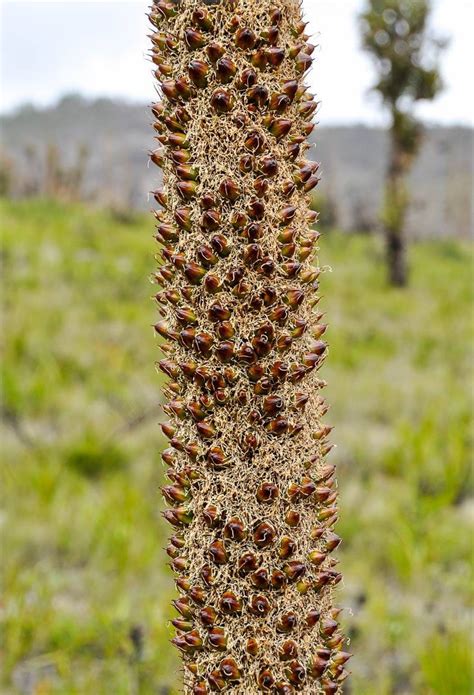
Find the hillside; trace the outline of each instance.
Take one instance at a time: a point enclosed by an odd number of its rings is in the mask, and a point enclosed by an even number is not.
[[[64,98],[57,106],[43,110],[27,107],[0,119],[3,143],[3,163],[8,169],[11,182],[11,194],[17,196],[25,192],[55,193],[51,188],[51,169],[84,167],[81,197],[122,208],[131,206],[144,210],[148,206],[146,192],[157,186],[158,174],[155,167],[148,169],[146,153],[153,141],[146,105],[135,105],[103,99],[90,102],[74,95]],[[409,234],[413,237],[469,237],[472,217],[472,130],[465,128],[432,128],[427,130],[425,144],[411,176],[412,203],[408,223]],[[386,161],[387,139],[385,132],[360,126],[331,128],[321,127],[315,131],[316,148],[311,155],[323,163],[323,178],[319,191],[332,212],[333,222],[345,230],[370,230],[376,227]]]

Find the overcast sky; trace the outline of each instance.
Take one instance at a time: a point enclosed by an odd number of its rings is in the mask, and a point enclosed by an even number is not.
[[[79,92],[87,96],[119,96],[135,101],[151,101],[153,94],[150,64],[144,59],[149,43],[146,35],[149,31],[144,15],[149,2],[145,0],[59,0],[47,2],[40,0],[1,0],[1,111],[6,112],[25,102],[48,106],[64,93]],[[383,122],[376,97],[367,93],[375,77],[370,60],[361,50],[356,18],[365,0],[303,0],[307,18],[320,46],[316,64],[311,75],[312,87],[324,104],[319,116],[322,124],[362,122],[372,124]],[[419,114],[430,122],[472,124],[474,99],[472,69],[474,64],[473,31],[474,0],[433,0],[433,28],[452,40],[444,56],[443,69],[446,90],[435,102],[420,105]]]

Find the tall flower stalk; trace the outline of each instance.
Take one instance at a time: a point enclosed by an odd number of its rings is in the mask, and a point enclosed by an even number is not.
[[[163,171],[163,187],[153,192],[162,209],[155,212],[162,261],[155,275],[160,317],[154,329],[165,341],[159,367],[169,378],[164,409],[169,419],[161,428],[170,442],[163,455],[169,481],[161,490],[170,508],[163,513],[175,530],[167,548],[180,596],[174,601],[176,635],[173,640],[184,661],[184,692],[196,695],[224,691],[235,693],[340,693],[348,659],[331,590],[342,579],[332,553],[341,542],[334,529],[338,516],[335,470],[326,458],[333,446],[327,441],[332,428],[322,421],[328,407],[321,393],[326,383],[318,374],[327,354],[326,325],[318,308],[318,269],[314,256],[320,234],[312,228],[318,216],[309,208],[309,192],[318,184],[318,164],[304,158],[317,104],[303,82],[315,48],[309,43],[298,0],[160,0],[150,9],[152,58],[163,99],[152,106],[158,147],[150,157]]]

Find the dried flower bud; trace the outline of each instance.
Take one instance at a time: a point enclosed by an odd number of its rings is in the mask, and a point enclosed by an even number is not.
[[[225,650],[227,647],[227,637],[225,633],[223,628],[219,627],[213,627],[208,633],[207,639],[211,647],[220,650]]]
[[[293,122],[292,120],[283,118],[279,118],[271,121],[268,127],[270,134],[274,136],[278,140],[280,140],[288,134],[292,128]]]
[[[209,627],[213,626],[217,619],[217,612],[212,606],[208,606],[201,609],[198,613],[198,617],[204,626]]]
[[[246,149],[254,154],[258,154],[262,153],[265,147],[265,141],[263,137],[259,131],[251,131],[247,136],[244,144]]]
[[[269,482],[266,482],[261,484],[257,491],[256,495],[259,502],[264,503],[270,503],[274,502],[277,498],[279,493],[278,487],[274,484]]]
[[[190,28],[185,30],[184,37],[185,41],[187,45],[190,49],[195,50],[203,47],[206,43],[206,39],[201,31]]]
[[[253,539],[256,545],[260,548],[264,548],[268,547],[274,543],[276,535],[276,529],[271,523],[267,522],[262,522],[258,524],[253,533]]]
[[[273,687],[275,681],[272,673],[269,668],[265,668],[258,674],[257,681],[259,687],[263,690],[267,690]]]
[[[259,563],[258,558],[254,554],[250,552],[246,552],[239,558],[238,565],[238,571],[241,576],[244,576],[253,572],[258,569]]]
[[[299,662],[295,660],[291,662],[285,670],[285,674],[288,679],[293,685],[297,686],[301,686],[304,681],[306,677],[306,670],[304,666]]]
[[[237,31],[235,37],[235,42],[237,46],[243,50],[250,50],[254,48],[256,44],[257,40],[255,33],[251,29],[247,28],[242,28]]]
[[[215,436],[216,432],[214,426],[209,423],[203,421],[196,424],[197,429],[201,437],[205,439],[211,439]]]
[[[227,657],[221,661],[220,665],[220,669],[221,673],[226,680],[233,681],[239,681],[241,678],[241,673],[237,664],[235,660],[231,657]]]
[[[284,661],[288,661],[297,658],[298,654],[298,648],[296,643],[292,640],[286,640],[281,646],[280,650],[279,655],[280,660]]]
[[[266,617],[270,612],[272,607],[270,601],[264,596],[259,594],[251,597],[249,607],[249,611],[254,615],[258,617]]]
[[[218,88],[213,94],[211,98],[211,105],[218,114],[223,114],[227,113],[232,110],[234,102],[233,98],[232,93],[222,88]]]
[[[207,677],[212,690],[220,692],[226,688],[226,683],[220,671],[216,669],[211,672]]]
[[[183,199],[188,201],[193,199],[197,192],[198,187],[198,183],[195,181],[188,180],[190,181],[178,181],[176,187],[179,194]]]
[[[236,183],[230,178],[225,178],[221,183],[219,189],[220,194],[226,199],[232,201],[230,202],[235,202],[238,198],[240,194],[240,190]]]
[[[211,17],[209,11],[205,8],[199,8],[194,11],[192,15],[192,22],[203,30],[207,32],[212,32],[214,25]]]
[[[292,631],[296,627],[297,623],[297,614],[293,611],[289,611],[280,616],[277,622],[276,628],[277,632],[284,633],[288,633]]]
[[[221,83],[225,84],[231,82],[235,76],[237,71],[237,67],[235,63],[231,59],[226,57],[222,57],[216,64],[216,73],[218,78]]]
[[[252,656],[256,656],[258,654],[259,648],[257,640],[253,638],[249,638],[247,641],[246,646],[246,652]]]
[[[226,591],[222,596],[220,602],[220,610],[226,615],[234,615],[241,612],[242,608],[242,603],[240,599],[236,596],[234,592],[230,591]]]
[[[269,588],[269,581],[267,568],[261,567],[249,577],[251,582],[257,589],[264,590]]]
[[[236,542],[240,542],[244,540],[246,536],[244,525],[241,520],[236,517],[232,517],[227,523],[224,528],[224,536],[228,539]]]
[[[191,80],[197,87],[201,88],[205,88],[207,85],[207,76],[209,71],[209,67],[204,61],[198,60],[194,60],[189,63],[188,68],[188,73]]]
[[[216,63],[225,53],[225,49],[221,45],[216,42],[211,42],[207,47],[206,51],[208,56],[212,63]]]
[[[296,550],[296,544],[292,538],[288,536],[283,536],[280,541],[279,554],[280,559],[288,559],[292,555],[293,555]]]
[[[222,565],[228,563],[228,555],[223,541],[217,540],[210,545],[209,550],[210,555],[214,563],[218,565]]]
[[[268,63],[273,67],[279,67],[282,63],[285,57],[285,50],[282,48],[273,47],[266,50],[266,55]]]
[[[297,560],[292,560],[294,561],[290,561],[284,565],[283,570],[288,578],[289,581],[296,581],[303,577],[306,572],[305,564]]]

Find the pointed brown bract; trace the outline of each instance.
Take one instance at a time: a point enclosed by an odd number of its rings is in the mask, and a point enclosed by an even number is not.
[[[170,482],[161,488],[169,508],[163,513],[175,533],[166,549],[180,596],[173,604],[180,615],[171,621],[177,632],[173,640],[184,661],[184,693],[228,692],[249,695],[256,692],[317,694],[341,692],[349,657],[332,602],[331,589],[342,579],[331,554],[342,541],[333,529],[338,517],[335,469],[329,461],[331,427],[322,420],[329,407],[319,393],[326,383],[318,374],[327,356],[326,325],[317,306],[320,269],[314,256],[319,238],[307,193],[319,182],[318,165],[307,159],[307,141],[318,104],[305,89],[304,76],[313,59],[298,0],[158,0],[151,9],[153,60],[163,99],[152,107],[159,146],[151,148],[150,160],[163,169],[163,185],[152,194],[163,209],[155,214],[163,262],[153,277],[161,287],[155,297],[160,312],[154,331],[166,341],[159,367],[169,378],[163,431],[169,441],[162,455]]]

